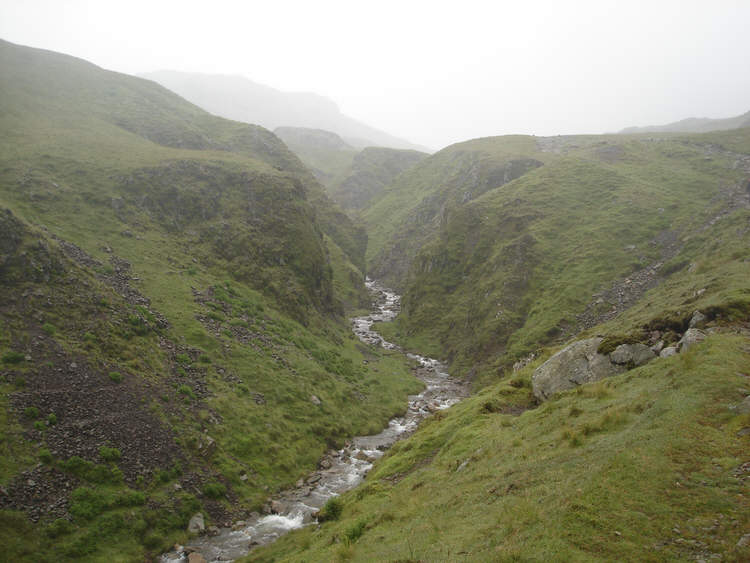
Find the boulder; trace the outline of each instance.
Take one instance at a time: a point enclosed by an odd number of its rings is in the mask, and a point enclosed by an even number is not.
[[[587,383],[597,381],[624,371],[624,367],[612,363],[608,356],[597,353],[597,349],[603,339],[596,337],[575,342],[561,350],[534,371],[532,378],[532,384],[534,395],[540,400],[545,400],[554,394]]]
[[[702,342],[706,337],[704,332],[696,328],[689,328],[684,334],[679,343],[680,348],[680,352],[683,352],[693,345]]]
[[[664,340],[660,340],[657,342],[652,346],[651,345],[651,349],[657,356],[661,352],[664,347]]]
[[[205,532],[205,525],[204,516],[200,513],[196,513],[190,520],[187,528],[189,533],[199,534]]]
[[[188,563],[207,563],[206,560],[200,553],[196,552],[193,552],[188,555]]]
[[[659,354],[660,359],[661,358],[665,358],[676,355],[677,353],[677,348],[674,346],[670,346],[661,350]]]
[[[616,347],[614,351],[610,353],[610,360],[614,363],[620,365],[627,365],[632,363],[636,367],[647,363],[656,357],[654,351],[646,345],[639,343],[633,344],[622,344]]]
[[[218,536],[220,533],[220,529],[216,526],[212,526],[208,527],[207,532],[209,536]]]
[[[321,404],[321,400],[315,395],[311,395],[310,399],[313,404],[315,405],[319,405]]]
[[[693,314],[689,323],[689,328],[703,328],[708,320],[706,316],[702,313],[696,309]]]

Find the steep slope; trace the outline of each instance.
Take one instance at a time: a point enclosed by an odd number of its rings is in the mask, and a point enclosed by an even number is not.
[[[392,149],[377,147],[367,147],[355,156],[345,178],[330,189],[331,197],[344,208],[358,211],[368,206],[370,202],[381,194],[387,185],[394,181],[398,176],[411,168],[428,156],[425,152]]]
[[[330,189],[340,183],[346,176],[358,151],[355,147],[347,143],[336,134],[329,131],[296,127],[277,127],[274,132],[300,159],[311,170],[315,176],[327,189],[330,195]]]
[[[151,82],[104,70],[74,57],[0,42],[0,268],[0,352],[3,462],[0,466],[0,517],[7,558],[18,561],[141,560],[166,548],[183,535],[189,516],[202,509],[211,523],[228,524],[248,510],[260,507],[268,494],[310,472],[326,448],[352,435],[375,430],[403,407],[405,396],[419,386],[398,359],[375,354],[357,344],[340,312],[347,294],[362,287],[363,235],[326,197],[320,185],[278,138],[264,129],[215,117]]]
[[[282,126],[301,127],[331,131],[341,136],[348,143],[360,148],[371,145],[398,148],[423,150],[423,148],[378,130],[342,114],[336,104],[327,98],[311,93],[294,93],[284,92],[259,84],[240,76],[234,76],[188,73],[167,70],[141,74],[143,78],[155,81],[213,114],[243,122],[258,124],[270,129]]]
[[[381,324],[381,332],[421,351],[443,352],[453,363],[453,372],[474,376],[479,392],[453,408],[434,414],[411,438],[394,446],[374,467],[363,486],[336,499],[336,519],[294,533],[248,556],[247,561],[345,560],[350,561],[672,561],[703,560],[747,561],[750,556],[750,375],[750,129],[652,140],[614,137],[484,139],[460,146],[482,148],[478,161],[495,145],[494,154],[513,153],[525,142],[523,156],[545,163],[465,203],[451,198],[410,262],[402,316],[396,324]],[[541,402],[532,393],[536,375],[558,361],[546,362],[555,353],[596,336],[594,354],[570,361],[570,373],[578,374],[625,346],[644,348],[650,361],[638,367],[630,358],[603,380],[574,386]],[[430,164],[445,166],[441,153],[421,163],[422,191],[406,202],[429,196]],[[657,358],[649,348],[670,350]]]
[[[706,118],[688,118],[675,122],[663,125],[638,127],[636,126],[623,129],[618,133],[623,134],[664,132],[697,133],[726,130],[750,127],[750,112],[734,117],[720,119]]]

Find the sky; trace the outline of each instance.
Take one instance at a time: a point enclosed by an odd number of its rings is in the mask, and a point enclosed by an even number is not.
[[[689,117],[728,117],[750,111],[750,0],[627,0],[533,1],[420,0],[338,1],[327,0],[167,1],[0,0],[0,39],[81,57],[105,68],[131,74],[164,69],[241,75],[281,90],[315,92],[336,101],[343,113],[398,136],[435,149],[470,138],[514,133],[544,135],[614,132],[627,126],[661,124]]]

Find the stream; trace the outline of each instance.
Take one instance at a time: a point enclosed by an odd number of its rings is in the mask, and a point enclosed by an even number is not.
[[[263,515],[254,514],[232,528],[222,528],[216,536],[204,535],[191,540],[184,548],[162,555],[161,563],[187,563],[189,552],[198,552],[209,562],[229,562],[244,556],[255,546],[268,544],[289,531],[316,522],[314,514],[331,498],[353,488],[363,480],[375,461],[394,443],[412,433],[423,419],[432,413],[449,407],[468,395],[468,389],[466,385],[449,377],[444,365],[437,360],[411,353],[404,353],[418,363],[414,374],[426,384],[423,392],[408,397],[408,407],[405,414],[390,420],[387,427],[375,435],[353,437],[343,449],[329,451],[320,462],[318,469],[291,489],[281,492],[268,502],[275,514]],[[400,312],[400,296],[368,278],[365,284],[373,297],[373,310],[369,315],[352,319],[352,331],[364,342],[402,353],[401,347],[384,340],[372,327],[373,323],[392,321]]]

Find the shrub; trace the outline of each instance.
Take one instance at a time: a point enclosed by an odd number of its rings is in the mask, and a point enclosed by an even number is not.
[[[201,355],[198,359],[199,362],[206,364],[210,364],[212,362],[211,361],[210,357],[204,354],[205,355]]]
[[[203,488],[204,495],[210,498],[217,499],[224,497],[226,494],[226,486],[221,483],[213,481],[205,484]]]
[[[57,330],[55,326],[48,322],[43,324],[42,328],[45,333],[50,336],[53,336]]]
[[[188,385],[184,384],[182,384],[177,389],[179,393],[186,396],[192,398],[190,399],[195,399],[195,395],[193,391]]]
[[[51,538],[56,538],[62,535],[70,533],[73,529],[73,525],[69,521],[62,518],[58,518],[47,526],[45,530],[46,535]]]
[[[360,520],[345,531],[345,537],[347,542],[352,543],[356,542],[362,535],[365,529],[367,524],[365,520]]]
[[[46,427],[43,421],[36,421],[34,424],[34,428],[39,431],[44,431]]]
[[[114,382],[119,383],[122,381],[123,377],[121,373],[116,371],[111,371],[108,375],[110,379]]]
[[[50,413],[47,418],[47,421],[50,426],[53,426],[57,424],[57,418],[55,413]]]
[[[186,365],[189,365],[191,362],[190,358],[186,353],[182,353],[175,356],[175,360],[179,363]]]
[[[325,521],[329,521],[338,520],[343,510],[343,501],[338,497],[333,497],[328,500],[318,514],[318,520],[322,522]]]
[[[39,414],[39,410],[35,407],[27,407],[24,411],[24,415],[25,417],[33,420],[34,419],[38,418]]]
[[[42,463],[49,464],[52,462],[53,457],[51,453],[48,449],[42,449],[39,453],[39,458]]]
[[[19,363],[25,359],[25,355],[18,352],[12,351],[7,353],[2,356],[2,362],[10,364],[15,364]]]
[[[100,456],[104,461],[113,462],[117,461],[121,459],[121,453],[119,449],[111,447],[103,446],[99,448],[99,452]]]

